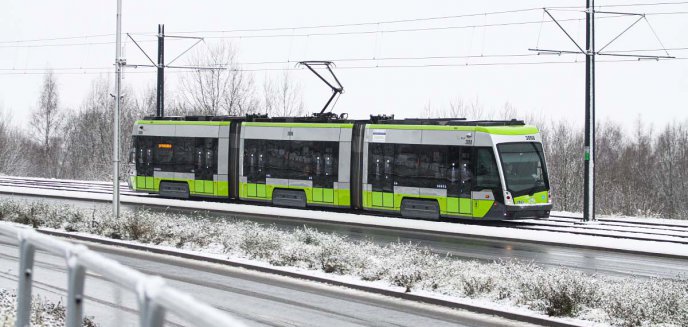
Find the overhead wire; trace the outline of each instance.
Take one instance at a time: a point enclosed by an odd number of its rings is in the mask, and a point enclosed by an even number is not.
[[[330,28],[353,27],[376,25],[385,25],[442,20],[446,20],[484,16],[519,13],[542,10],[542,7],[528,8],[465,14],[415,18],[349,23],[312,25],[253,28],[218,30],[175,31],[176,34],[220,33],[253,32],[264,32],[268,31],[293,30],[321,29]],[[0,44],[17,43],[26,43],[44,41],[54,41],[104,37],[113,37],[114,33],[106,33],[104,34],[94,34],[58,37],[15,40],[0,40]],[[665,2],[618,4],[605,4],[595,6],[600,8],[607,7],[619,7],[652,6],[683,5],[688,4],[688,1],[679,1],[675,2]],[[547,9],[585,9],[581,6],[552,6]],[[686,14],[688,12],[659,12],[655,13],[646,13],[650,15]],[[156,36],[157,34],[142,32],[129,34]]]
[[[493,62],[481,63],[477,62],[463,63],[439,63],[384,65],[367,66],[363,65],[353,66],[338,66],[337,70],[383,69],[406,68],[426,68],[449,67],[493,66],[519,66],[542,65],[571,64],[583,64],[585,61],[577,60],[562,61],[544,61],[522,62]],[[113,73],[111,70],[103,70],[107,67],[102,67],[76,68],[58,68],[54,74],[59,75],[82,75],[105,74]],[[44,69],[0,69],[0,75],[40,75],[45,74]],[[287,71],[301,70],[301,68],[293,67],[275,67],[273,68],[264,68],[232,69],[233,71],[246,72]],[[597,60],[596,63],[623,63],[645,61],[636,59],[614,59],[610,60]],[[155,74],[156,70],[148,69],[151,67],[144,67],[136,70],[129,70],[128,74]],[[167,72],[173,74],[195,72],[199,70],[192,69],[181,69]],[[674,58],[659,59],[656,61],[677,61],[688,60],[688,57],[678,57]],[[68,70],[76,70],[78,71],[72,72]],[[92,71],[83,71],[85,70],[94,70]]]
[[[457,15],[390,20],[384,21],[323,25],[239,29],[215,31],[179,31],[174,33],[183,34],[206,33],[232,33],[236,32],[247,33],[287,30],[292,30],[291,34],[253,35],[246,34],[238,35],[209,36],[205,38],[223,39],[230,38],[301,37],[351,35],[378,33],[399,33],[475,28],[501,27],[518,25],[541,24],[540,31],[543,23],[553,23],[549,21],[515,21],[500,23],[490,23],[447,26],[413,27],[408,28],[382,29],[380,25],[455,19],[462,18],[519,13],[539,10],[543,8],[527,8],[521,9]],[[51,47],[94,46],[115,44],[111,41],[97,42],[63,43],[41,44],[25,44],[48,41],[57,41],[114,36],[114,34],[93,34],[91,35],[58,37],[50,38],[4,41],[0,41],[0,48],[32,48]],[[332,59],[333,61],[348,62],[384,61],[421,60],[439,60],[502,57],[518,57],[533,56],[537,54],[505,54],[454,56],[389,57],[379,57],[375,54],[372,58],[346,58]],[[366,30],[323,32],[313,32],[298,34],[292,32],[297,30],[367,26],[368,25],[376,25],[376,30]],[[598,7],[652,6],[688,4],[688,0],[678,2],[670,2],[602,5]],[[288,61],[269,61],[240,63],[240,65],[287,64],[292,62]],[[613,51],[619,53],[638,51],[650,51],[685,50],[686,48],[664,48],[660,49],[648,49]],[[688,12],[661,12],[647,13],[647,15],[665,15],[688,14]],[[559,21],[582,21],[584,18],[568,18]],[[472,65],[508,64],[506,63],[476,63]],[[16,72],[21,70],[14,68],[10,69],[0,69],[3,72],[11,71]],[[433,67],[446,65],[446,63],[428,64]],[[562,9],[574,9],[579,7],[552,7]],[[84,70],[101,69],[100,67],[90,68],[80,68]],[[156,42],[156,40],[142,40],[142,42]],[[600,19],[619,17],[617,16],[607,16]],[[29,72],[33,70],[28,68],[23,70]],[[387,64],[380,67],[392,67]],[[72,68],[62,68],[67,71]],[[657,38],[656,32],[651,29]]]
[[[335,36],[362,35],[380,33],[395,33],[418,32],[461,29],[501,27],[538,24],[543,24],[543,20],[530,20],[528,21],[515,21],[503,23],[477,24],[463,25],[407,28],[375,30],[353,31],[319,32],[295,34],[294,33],[284,34],[253,35],[247,34],[235,35],[205,36],[204,39],[239,39],[262,38],[286,38],[320,36]],[[91,42],[65,43],[35,44],[9,44],[12,43],[24,43],[37,41],[42,39],[37,39],[33,40],[0,41],[0,48],[33,48],[56,47],[90,46],[105,45],[111,45],[115,43],[114,41]],[[646,13],[645,16],[660,15],[687,15],[688,11],[681,11],[679,12],[660,12]],[[87,38],[104,35],[96,35],[94,36],[87,36],[56,38],[42,40],[71,39]],[[583,21],[584,18],[559,19],[560,22]],[[597,19],[619,18],[623,16],[613,15],[615,16],[598,17]],[[187,32],[181,31],[175,33],[186,34],[201,33],[199,32]],[[142,40],[141,43],[148,43],[157,42],[156,40]],[[129,33],[133,35],[148,35],[139,33]],[[553,23],[550,21],[544,21],[544,23]],[[229,32],[227,31],[216,31],[219,32]]]

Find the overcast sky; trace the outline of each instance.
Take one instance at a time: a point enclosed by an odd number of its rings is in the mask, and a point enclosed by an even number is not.
[[[263,80],[282,74],[280,68],[293,68],[299,60],[334,60],[338,67],[336,71],[346,91],[334,110],[362,119],[371,113],[395,114],[401,117],[419,116],[427,105],[442,109],[452,101],[477,102],[488,110],[500,110],[507,102],[525,114],[531,113],[582,125],[584,114],[584,57],[573,55],[535,55],[528,48],[576,50],[575,46],[538,7],[584,6],[584,1],[523,0],[519,1],[369,1],[353,0],[342,2],[306,1],[123,1],[123,32],[132,34],[154,58],[156,47],[153,36],[159,23],[165,23],[167,34],[205,36],[206,44],[199,45],[198,50],[218,42],[230,42],[238,50],[238,61],[253,74],[259,88]],[[12,114],[14,125],[26,126],[30,111],[36,107],[42,75],[47,67],[55,70],[61,94],[61,105],[68,110],[78,110],[94,78],[113,70],[116,1],[73,0],[69,1],[25,1],[5,0],[0,17],[0,106]],[[656,125],[688,118],[688,60],[640,61],[616,57],[599,57],[597,68],[597,117],[602,120],[615,120],[629,127],[640,117]],[[610,52],[669,48],[669,55],[681,58],[688,57],[688,43],[688,3],[680,3],[675,5],[603,7],[599,10],[650,13],[604,51]],[[308,112],[318,111],[329,95],[328,89],[306,70],[290,70],[291,78],[300,85]],[[635,21],[637,16],[614,17],[599,14],[597,37],[598,49]],[[578,10],[551,10],[579,44],[584,47],[584,14]],[[154,70],[127,68],[124,81],[138,92],[155,84]],[[147,60],[130,41],[125,48],[128,64],[147,64]],[[169,40],[166,55],[169,61],[191,44],[188,40]],[[517,12],[392,23],[388,21],[488,13],[500,11]],[[596,5],[649,4],[660,0],[598,1]],[[365,25],[301,29],[295,27],[349,24],[353,23],[377,23]],[[173,88],[181,72],[168,71],[167,83]],[[230,32],[271,27],[291,27],[283,30]],[[666,54],[662,51],[646,51],[642,54]],[[278,64],[249,64],[268,61]],[[79,38],[45,40],[73,36]]]

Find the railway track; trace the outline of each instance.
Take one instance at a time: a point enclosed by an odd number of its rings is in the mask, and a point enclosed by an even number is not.
[[[581,224],[581,218],[571,216],[554,214],[549,219],[541,220],[525,220],[494,222],[488,223],[492,226],[527,230],[537,230],[562,233],[603,237],[614,239],[626,239],[681,244],[688,244],[688,222],[672,220],[665,223],[654,220],[645,222],[634,219],[625,220],[621,218],[600,218],[596,223],[588,224]],[[107,182],[60,180],[4,176],[0,176],[0,186],[23,187],[37,189],[83,192],[103,194],[110,194],[112,190],[112,184]],[[149,196],[145,194],[129,191],[125,183],[120,185],[122,194],[132,196]],[[455,223],[475,224],[477,222],[468,222],[459,221]]]

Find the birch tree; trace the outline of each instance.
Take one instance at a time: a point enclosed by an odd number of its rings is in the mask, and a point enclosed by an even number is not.
[[[196,67],[217,68],[215,69],[197,69],[183,74],[180,80],[180,101],[189,113],[204,115],[242,115],[255,111],[258,104],[254,94],[254,82],[251,75],[243,71],[236,61],[236,50],[230,45],[226,43],[209,46],[207,52],[198,51],[193,54],[187,64]]]
[[[59,166],[58,159],[59,144],[61,136],[59,132],[62,124],[63,115],[59,107],[59,97],[57,81],[52,70],[45,73],[38,102],[37,107],[32,113],[30,123],[32,130],[35,134],[39,144],[41,153],[37,159],[39,167],[38,174],[44,177],[56,177]]]
[[[25,139],[25,136],[17,129],[12,127],[12,116],[7,112],[0,108],[0,173],[10,175],[23,173],[28,167],[27,157],[24,154],[22,147],[22,143]]]
[[[112,87],[109,76],[102,76],[93,80],[91,87],[79,110],[68,117],[65,124],[65,133],[67,141],[65,147],[66,157],[64,166],[67,171],[65,175],[69,178],[102,180],[111,179],[112,167],[113,139],[113,118],[115,99],[109,94]],[[137,104],[130,91],[129,87],[125,86],[122,92],[124,96],[121,103],[120,122],[120,172],[126,174],[127,156],[131,142],[132,127],[136,119],[142,118],[146,106]]]
[[[263,112],[267,113],[272,116],[278,117],[301,116],[305,114],[304,105],[302,98],[300,86],[293,81],[288,71],[286,71],[276,79],[266,79],[263,92]]]

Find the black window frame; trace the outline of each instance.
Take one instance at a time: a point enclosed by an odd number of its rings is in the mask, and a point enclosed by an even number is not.
[[[309,180],[313,182],[313,187],[334,188],[334,182],[338,181],[339,161],[339,141],[300,141],[282,140],[244,139],[244,161],[243,176],[247,176],[247,181],[251,183],[265,183],[267,178],[302,180]],[[264,165],[262,170],[256,167],[252,173],[249,158],[251,149],[261,149],[256,155],[263,154],[263,161]],[[325,155],[329,152],[330,156],[330,174],[326,174]],[[321,164],[319,172],[317,165],[319,159]]]
[[[541,142],[534,142],[506,142],[497,144],[497,150],[500,160],[500,164],[502,169],[507,191],[511,193],[512,197],[516,197],[524,195],[531,195],[538,192],[547,191],[551,188],[550,187],[546,162],[544,155],[544,149]],[[501,149],[502,146],[512,146],[515,145],[526,145],[533,146],[540,161],[543,177],[544,186],[534,186],[534,187],[514,192],[510,187],[510,185],[506,171],[505,162],[503,158],[503,152]]]
[[[474,161],[473,170],[473,176],[472,191],[481,191],[487,189],[491,190],[497,198],[502,192],[501,178],[498,166],[497,165],[496,158],[493,147],[484,147],[476,146],[474,148],[473,163]],[[479,183],[482,178],[488,174],[481,174],[480,169],[481,169],[480,162],[481,153],[485,153],[489,155],[489,161],[495,174],[491,178],[496,180],[496,184],[492,184],[480,185]]]
[[[133,139],[134,151],[133,155],[137,169],[154,169],[171,172],[198,173],[200,167],[202,169],[201,174],[204,179],[212,179],[212,175],[217,174],[218,164],[218,150],[219,140],[216,138],[206,138],[163,136],[146,136],[138,135]],[[204,155],[204,159],[201,167],[197,166],[195,155],[199,146],[203,149]],[[159,144],[171,144],[171,149],[164,149],[160,148]],[[210,157],[206,156],[209,151]],[[167,157],[161,158],[163,154]]]

